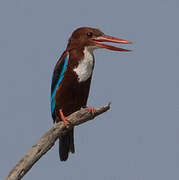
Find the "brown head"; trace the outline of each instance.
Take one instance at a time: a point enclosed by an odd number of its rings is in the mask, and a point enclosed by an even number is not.
[[[110,50],[119,51],[132,51],[130,50],[129,50],[117,47],[102,43],[103,42],[109,42],[125,44],[132,44],[129,41],[114,37],[106,35],[101,31],[98,29],[87,27],[82,27],[80,28],[79,28],[73,32],[71,38],[70,36],[69,42],[67,48],[67,50],[76,49],[82,49],[87,46],[93,48],[91,49],[105,48]]]

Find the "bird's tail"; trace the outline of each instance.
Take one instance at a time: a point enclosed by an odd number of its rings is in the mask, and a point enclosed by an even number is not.
[[[74,153],[75,152],[74,141],[74,128],[68,132],[63,136],[59,139],[59,150],[60,160],[62,161],[66,161],[68,158],[69,151],[70,152]]]

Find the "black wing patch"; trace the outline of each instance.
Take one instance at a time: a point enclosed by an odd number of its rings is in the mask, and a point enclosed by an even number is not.
[[[63,79],[64,73],[66,70],[68,62],[69,56],[67,56],[69,55],[65,56],[57,66],[54,71],[52,79],[51,92],[51,111],[54,122],[55,120],[55,97],[56,91],[60,84]]]

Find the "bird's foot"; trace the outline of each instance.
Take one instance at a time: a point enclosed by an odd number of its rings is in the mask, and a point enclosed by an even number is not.
[[[95,108],[93,107],[87,107],[89,112],[91,112],[94,117]]]
[[[64,115],[61,108],[60,110],[59,110],[59,111],[61,119],[65,124],[66,128],[69,128],[69,124],[70,124],[66,117]]]

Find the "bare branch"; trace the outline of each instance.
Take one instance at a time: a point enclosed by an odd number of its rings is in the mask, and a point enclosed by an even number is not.
[[[5,180],[20,180],[31,168],[44,154],[52,148],[55,143],[56,140],[66,132],[73,127],[93,119],[97,116],[107,111],[110,107],[110,102],[108,105],[101,107],[95,109],[94,115],[93,116],[91,112],[89,112],[87,108],[83,109],[80,110],[74,113],[67,117],[67,118],[70,123],[69,129],[65,129],[65,124],[62,122],[60,122],[55,125],[42,136],[41,138],[25,155],[13,168],[10,172],[8,176]]]

